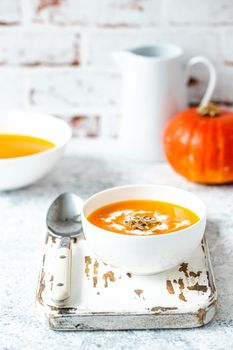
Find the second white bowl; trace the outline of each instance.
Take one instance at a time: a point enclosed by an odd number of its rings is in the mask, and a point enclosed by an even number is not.
[[[71,129],[68,124],[58,118],[46,114],[31,112],[9,111],[0,111],[0,133],[27,135],[45,139],[55,144],[55,147],[42,152],[27,156],[12,158],[0,159],[0,190],[10,190],[26,186],[38,180],[50,171],[55,165],[60,158],[66,145],[71,137]]]

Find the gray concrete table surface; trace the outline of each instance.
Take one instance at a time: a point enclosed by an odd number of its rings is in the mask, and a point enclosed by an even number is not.
[[[38,182],[29,187],[19,190],[0,193],[0,344],[0,350],[74,349],[90,350],[95,349],[188,349],[233,349],[233,218],[233,186],[204,186],[191,183],[174,173],[166,163],[154,164],[147,164],[122,161],[110,156],[95,157],[77,154],[73,151],[68,151],[62,160],[50,174]],[[170,184],[190,191],[201,197],[207,205],[208,215],[207,234],[218,292],[219,301],[218,314],[214,321],[210,324],[201,328],[192,329],[108,332],[99,331],[95,332],[55,332],[48,329],[35,318],[33,307],[45,233],[45,218],[47,209],[52,200],[60,193],[66,191],[74,191],[85,199],[96,192],[113,186],[133,183]]]

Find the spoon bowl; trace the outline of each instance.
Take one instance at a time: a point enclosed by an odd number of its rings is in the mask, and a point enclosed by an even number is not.
[[[82,200],[77,196],[73,193],[63,193],[57,197],[51,205],[48,211],[46,220],[47,226],[52,235],[63,237],[68,237],[72,238],[82,233],[81,209],[82,207]]]

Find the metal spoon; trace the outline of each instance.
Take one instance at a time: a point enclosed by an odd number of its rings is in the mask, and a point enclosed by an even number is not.
[[[63,193],[53,201],[47,213],[46,221],[49,232],[54,236],[62,238],[58,247],[55,259],[55,264],[53,285],[52,292],[52,300],[57,304],[64,304],[70,296],[71,292],[71,262],[72,258],[71,243],[71,238],[76,237],[82,234],[81,210],[83,202],[79,197],[72,193]]]

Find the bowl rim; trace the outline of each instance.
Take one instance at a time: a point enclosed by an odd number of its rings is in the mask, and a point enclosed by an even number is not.
[[[45,155],[54,153],[63,148],[70,140],[72,136],[72,130],[70,126],[69,126],[67,122],[60,118],[52,115],[48,113],[46,113],[35,111],[25,110],[5,109],[0,109],[0,115],[4,114],[4,116],[8,115],[14,119],[18,114],[18,118],[22,117],[23,118],[27,118],[31,115],[33,114],[38,121],[40,117],[41,118],[45,119],[47,118],[53,121],[58,123],[63,124],[63,126],[66,130],[67,136],[61,144],[55,144],[54,142],[54,147],[50,148],[50,149],[39,152],[29,155],[15,157],[5,158],[0,158],[0,164],[5,163],[19,161],[23,159],[28,159],[37,158],[41,157]],[[20,133],[17,135],[28,136],[33,136],[28,133]],[[6,132],[5,134],[10,134],[10,132]],[[0,132],[0,134],[4,134],[4,133],[5,132]],[[1,116],[0,118],[0,124],[1,122]],[[13,117],[11,116],[16,115]],[[43,139],[47,140],[46,138]],[[13,133],[16,134],[18,133]]]
[[[182,189],[174,186],[165,185],[147,184],[131,184],[133,185],[128,185],[112,187],[96,193],[87,199],[84,203],[82,209],[82,220],[86,221],[89,226],[90,224],[92,228],[96,230],[96,229],[104,234],[110,235],[124,239],[168,239],[172,236],[172,237],[186,233],[190,229],[200,225],[203,221],[206,222],[206,213],[207,211],[205,203],[196,195],[191,192]],[[186,194],[194,196],[200,203],[203,207],[204,213],[197,222],[192,225],[181,230],[165,233],[167,234],[147,235],[141,235],[121,234],[117,232],[111,231],[106,230],[97,226],[93,224],[89,221],[84,213],[84,209],[87,203],[92,200],[99,195],[105,193],[109,192],[111,190],[118,190],[122,189],[133,188],[133,187],[137,188],[138,187],[154,187],[159,188],[173,189],[181,191]],[[176,204],[172,202],[168,203]],[[85,229],[84,232],[85,237]]]

